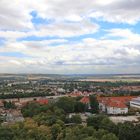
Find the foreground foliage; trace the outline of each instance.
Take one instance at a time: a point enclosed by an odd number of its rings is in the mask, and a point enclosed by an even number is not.
[[[41,105],[35,102],[28,103],[22,110],[23,116],[25,117],[25,121],[23,122],[17,123],[10,125],[5,126],[1,125],[0,128],[0,140],[139,140],[140,138],[140,124],[135,125],[132,123],[127,122],[118,124],[114,124],[107,116],[96,114],[97,115],[92,115],[87,118],[87,124],[82,124],[82,120],[81,116],[77,114],[73,114],[73,112],[84,112],[84,110],[85,106],[80,103],[79,104],[79,100],[71,98],[61,98],[61,99],[53,103],[46,105]],[[71,112],[73,115],[70,117]],[[91,100],[95,100],[94,98]],[[94,106],[94,104],[91,105]]]

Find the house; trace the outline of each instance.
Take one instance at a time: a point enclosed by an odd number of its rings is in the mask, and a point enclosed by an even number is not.
[[[47,105],[49,103],[48,99],[40,99],[36,101],[38,103],[43,105]]]
[[[82,103],[87,105],[88,109],[91,109],[89,96],[84,96],[80,101],[81,103],[82,101]]]
[[[23,103],[19,102],[20,101],[15,101],[14,103],[17,109],[20,109],[24,106]]]
[[[89,97],[88,96],[84,96],[80,101],[81,102],[84,104],[89,104],[90,100],[89,102]]]
[[[78,91],[74,92],[73,92],[68,95],[71,97],[75,97],[82,96],[82,92]]]
[[[115,114],[113,115],[122,114],[127,114],[128,112],[128,105],[130,101],[135,97],[133,96],[123,96],[119,97],[97,97],[97,99],[99,103],[99,110],[102,112],[109,114]],[[90,97],[86,96],[84,97],[80,100],[80,101],[85,104],[88,104],[90,107],[89,101],[90,103],[89,98]]]
[[[126,104],[120,101],[113,101],[109,102],[106,106],[106,110],[107,114],[127,114],[128,112],[128,108]]]
[[[133,98],[130,102],[130,107],[132,107],[140,109],[140,97],[136,97],[138,98]]]
[[[118,114],[127,114],[128,112],[128,105],[131,99],[135,97],[131,96],[122,96],[120,97],[102,97],[98,98],[99,104],[99,108],[101,112],[104,112],[108,114],[115,114],[113,115]]]

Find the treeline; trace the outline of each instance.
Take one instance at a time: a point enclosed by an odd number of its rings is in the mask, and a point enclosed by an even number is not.
[[[96,116],[89,117],[87,120],[87,126],[91,126],[95,128],[97,130],[103,130],[107,131],[116,135],[119,140],[139,140],[140,138],[140,124],[134,124],[130,122],[120,123],[116,124],[111,121],[107,116],[100,115],[96,115]],[[111,140],[113,139],[109,138],[107,139]]]
[[[49,96],[53,96],[54,94],[53,93],[41,92],[34,92],[30,93],[20,93],[6,94],[2,94],[4,93],[0,94],[0,99],[5,99],[16,98],[20,98],[33,97],[40,97]]]
[[[115,97],[119,96],[117,97],[122,96],[140,96],[140,91],[133,91],[135,92],[131,91],[131,92],[126,93],[128,92],[120,92],[109,94],[105,94],[99,95],[102,97]]]
[[[112,97],[123,96],[139,96],[140,95],[140,91],[128,91],[130,92],[120,91],[122,92],[117,92],[110,94],[103,94],[100,96],[105,97],[109,97],[114,96]]]
[[[139,81],[133,82],[135,81],[130,82],[124,81],[119,80],[121,81],[113,81],[115,82],[107,81],[102,82],[92,81],[94,82],[90,81],[81,81],[83,82],[76,81],[78,82],[74,81],[73,83],[74,85],[74,83],[77,84],[79,85],[77,86],[86,87],[87,87],[91,85],[95,86],[108,87],[112,87],[127,86],[139,86],[140,84],[140,82]]]
[[[94,113],[98,113],[99,109],[98,104],[98,102],[95,96],[91,95],[93,96],[88,97],[90,98],[90,105],[91,103],[90,109],[88,104],[83,104],[85,103],[80,102],[80,99],[83,97],[72,98],[74,97],[62,97],[58,99],[59,100],[55,102],[53,101],[51,102],[47,105],[41,105],[39,104],[35,101],[27,103],[27,105],[23,107],[21,111],[22,111],[24,117],[32,117],[39,114],[43,112],[46,113],[47,111],[51,112],[50,111],[54,112],[52,114],[57,110],[58,113],[59,111],[61,116],[62,114],[66,116],[67,114],[72,113],[80,113],[88,111],[89,112]],[[57,117],[59,116],[57,113]],[[53,116],[52,118],[54,118]]]
[[[99,82],[93,81],[95,82],[91,81],[93,82],[89,81],[81,81],[83,82],[79,81],[81,82],[77,81],[70,81],[72,82],[68,81],[70,82],[67,81],[62,87],[63,88],[67,91],[71,92],[75,90],[73,89],[78,89],[80,91],[91,91],[95,92],[98,91],[99,88],[102,92],[106,92],[105,91],[110,89],[110,87],[114,87],[127,86],[140,86],[140,82],[132,82],[122,81],[118,81],[110,82],[112,81]]]
[[[16,124],[5,127],[1,126],[0,129],[0,139],[3,140],[120,140],[114,134],[102,129],[97,130],[92,127],[85,126],[79,125],[72,126],[68,127],[65,126],[63,122],[58,121],[58,122],[50,126],[44,125],[40,125],[37,123],[32,119],[26,119],[26,121],[22,123],[16,123]]]

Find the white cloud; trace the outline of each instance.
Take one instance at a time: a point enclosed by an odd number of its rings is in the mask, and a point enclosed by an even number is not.
[[[117,28],[104,31],[107,33],[102,38],[98,39],[93,37],[87,39],[86,34],[100,33],[100,21],[98,24],[93,22],[90,18],[94,18],[94,19],[117,23],[123,23],[134,24],[140,21],[140,0],[109,0],[105,1],[101,0],[97,0],[93,1],[89,0],[38,0],[23,1],[15,0],[10,1],[8,0],[0,0],[0,38],[7,39],[0,48],[0,53],[18,53],[26,55],[22,58],[18,57],[11,57],[4,55],[0,56],[1,72],[32,72],[37,71],[36,73],[42,72],[57,73],[96,73],[112,72],[114,69],[116,72],[125,71],[124,65],[129,71],[133,71],[132,66],[134,65],[138,69],[134,71],[139,73],[140,67],[140,34],[136,33],[129,29],[123,29]],[[38,18],[51,19],[52,22],[48,24],[42,23],[38,24],[36,23],[32,23],[31,11],[36,11]],[[58,37],[58,39],[54,39],[39,41],[17,41],[17,39],[29,37],[31,36],[42,37]],[[83,40],[71,41],[65,39],[65,37],[71,37],[80,36],[82,35],[86,36]],[[52,46],[53,42],[57,44],[56,46]]]
[[[17,39],[15,38],[25,37],[33,35],[40,36],[62,36],[60,37],[79,35],[98,32],[99,25],[92,23],[87,19],[90,17],[96,18],[102,20],[113,22],[120,22],[133,24],[140,20],[140,12],[139,7],[140,3],[139,0],[125,0],[110,0],[106,1],[98,0],[93,1],[89,0],[75,0],[74,2],[70,0],[44,0],[36,1],[32,0],[28,1],[27,0],[23,1],[14,0],[10,3],[9,0],[0,0],[0,29],[5,29],[0,32],[0,37],[11,39]],[[38,17],[46,18],[49,19],[49,18],[54,20],[54,23],[47,25],[43,25],[36,31],[34,26],[31,21],[32,17],[30,13],[33,11],[36,11]],[[73,22],[64,22],[66,21],[71,21]]]
[[[140,1],[138,0],[111,0],[113,1],[104,5],[102,5],[102,2],[95,6],[94,11],[90,13],[89,17],[91,17],[106,21],[117,23],[123,23],[134,24],[138,22],[139,20],[140,22],[140,11],[139,7],[140,5]]]
[[[124,34],[123,37],[125,36],[125,38],[119,40],[103,39],[98,39],[88,38],[82,40],[84,41],[80,42],[71,44],[65,43],[69,40],[63,40],[63,39],[44,41],[24,41],[16,43],[17,42],[10,42],[6,44],[6,46],[1,49],[2,52],[7,51],[15,51],[23,53],[34,58],[39,59],[38,61],[42,62],[46,61],[45,65],[46,64],[73,65],[80,65],[84,64],[91,65],[107,65],[121,63],[125,63],[126,59],[129,60],[129,59],[133,60],[133,62],[140,57],[140,48],[137,47],[137,45],[140,45],[140,35],[133,33],[127,29],[126,31],[129,32],[128,36]],[[109,36],[119,36],[120,30],[122,29],[118,29],[116,30],[110,31]],[[51,46],[51,43],[56,43],[55,42],[62,43],[59,45],[55,46]],[[135,42],[130,41],[135,39]],[[120,37],[122,37],[122,34],[120,34]]]
[[[35,31],[33,34],[40,36],[53,36],[66,37],[77,36],[81,35],[90,34],[94,33],[98,31],[99,27],[97,24],[92,23],[88,21],[82,21],[80,22],[76,22],[66,23],[58,22],[53,24],[47,25],[43,25],[39,27],[39,31]]]
[[[97,0],[93,1],[89,0],[77,0],[73,1],[69,0],[32,0],[28,1],[26,0],[22,1],[16,0],[8,1],[10,0],[1,0],[0,3],[0,29],[20,30],[33,29],[33,25],[31,21],[32,17],[30,14],[33,10],[37,12],[37,16],[40,17],[49,19],[49,18],[60,21],[68,20],[73,21],[83,21],[81,20],[86,19],[89,17],[93,17],[98,19],[103,18],[103,20],[114,22],[120,22],[133,24],[139,21],[140,19],[140,11],[139,7],[140,5],[140,1],[138,0],[109,0],[105,1],[101,0]]]
[[[95,1],[87,0],[77,0],[73,1],[69,0],[40,0],[38,3],[34,4],[34,9],[38,12],[38,16],[42,17],[43,18],[53,18],[59,20],[69,19],[75,21],[75,17],[77,17],[76,20],[81,20],[81,18],[85,18],[91,16],[89,17],[101,18],[106,21],[113,22],[124,23],[133,24],[139,21],[140,19],[140,11],[139,7],[140,5],[140,1],[138,0],[109,0],[105,1],[101,0],[93,0]]]
[[[10,0],[0,0],[0,29],[9,30],[24,30],[33,28],[33,26],[31,20],[32,17],[31,16],[29,13],[31,12],[31,9],[28,7],[29,6],[22,1],[16,0],[8,1]]]
[[[38,25],[36,29],[28,31],[9,31],[1,30],[0,33],[0,37],[9,40],[15,40],[20,38],[24,38],[32,36],[41,37],[53,36],[64,37],[70,37],[82,35],[88,34],[92,34],[98,31],[99,29],[99,25],[92,23],[88,21],[82,21],[78,22],[70,22],[72,23],[66,22],[57,22],[47,25]]]

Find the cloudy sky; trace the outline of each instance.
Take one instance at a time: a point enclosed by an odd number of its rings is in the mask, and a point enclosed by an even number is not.
[[[140,73],[140,0],[0,0],[0,73],[47,73],[70,74],[94,74],[117,73]]]

